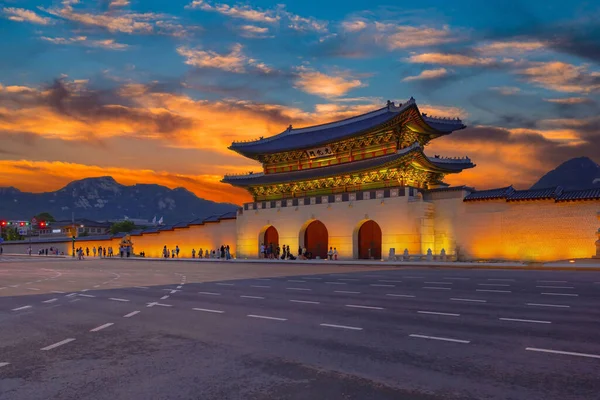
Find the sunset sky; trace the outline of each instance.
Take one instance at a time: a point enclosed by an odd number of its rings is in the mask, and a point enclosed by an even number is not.
[[[259,170],[259,166],[226,148],[232,142],[280,133],[290,124],[299,127],[340,119],[382,107],[388,99],[403,102],[413,95],[421,110],[437,116],[461,117],[469,128],[432,142],[426,153],[470,157],[478,167],[447,178],[450,184],[466,184],[481,189],[512,184],[519,189],[528,187],[547,171],[574,156],[587,156],[600,163],[600,1],[441,1],[307,0],[284,3],[263,0],[248,2],[201,0],[72,0],[52,1],[0,0],[0,186],[13,186],[25,191],[51,191],[79,178],[110,175],[123,184],[156,183],[171,187],[183,186],[204,199],[241,203],[251,198],[243,191],[218,182],[224,174]]]

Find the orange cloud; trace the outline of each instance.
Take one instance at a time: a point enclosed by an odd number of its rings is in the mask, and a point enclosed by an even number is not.
[[[254,9],[249,6],[230,6],[226,4],[211,4],[204,0],[196,0],[191,3],[185,8],[198,9],[206,11],[215,12],[235,18],[238,18],[256,22],[273,23],[278,22],[281,17],[271,10],[263,11],[259,9]]]
[[[377,35],[377,40],[384,43],[392,50],[416,47],[432,46],[459,41],[459,37],[453,34],[448,26],[445,26],[440,29],[424,26],[419,27],[404,25],[399,25],[388,23],[383,23],[375,22],[375,28],[381,34]]]
[[[459,54],[433,53],[424,53],[410,56],[407,61],[412,63],[435,64],[457,66],[482,66],[494,64],[497,61],[493,58],[485,57],[477,57]]]
[[[296,84],[297,88],[306,92],[312,94],[327,98],[333,98],[341,96],[354,89],[365,85],[361,81],[352,77],[347,74],[338,74],[335,76],[326,74],[308,69],[304,67],[300,67],[298,77]]]
[[[424,70],[418,75],[405,77],[402,81],[411,81],[429,79],[434,79],[442,77],[447,75],[448,74],[448,70],[444,68],[438,68],[440,69]]]
[[[20,22],[27,22],[42,25],[48,25],[52,23],[52,19],[46,17],[42,17],[32,11],[21,8],[7,7],[2,10],[9,20]]]
[[[584,65],[578,66],[564,62],[554,61],[552,62],[533,62],[522,68],[518,72],[528,81],[542,87],[561,92],[569,92],[588,93],[600,91],[600,71],[589,71],[588,66]]]
[[[355,20],[343,21],[341,24],[342,29],[347,32],[357,32],[363,30],[367,28],[367,24],[365,21],[356,19]]]
[[[111,50],[124,50],[130,47],[126,44],[118,43],[113,39],[94,40],[90,40],[85,36],[80,36],[68,38],[56,37],[54,38],[42,36],[40,39],[54,44],[61,45],[77,44],[82,45],[88,47],[101,48]]]
[[[533,51],[545,48],[546,46],[543,42],[537,41],[498,41],[494,42],[490,42],[476,47],[475,49],[480,52],[489,55],[497,55],[509,53],[521,53]]]
[[[587,98],[583,97],[566,97],[568,98],[564,98],[544,99],[544,100],[548,102],[563,104],[577,104],[590,102],[591,100]]]
[[[238,43],[234,45],[231,52],[227,54],[220,54],[213,51],[196,50],[188,48],[184,46],[177,48],[177,52],[181,55],[186,58],[186,64],[201,68],[214,68],[240,73],[245,72],[245,66],[248,59],[242,52],[242,45]]]

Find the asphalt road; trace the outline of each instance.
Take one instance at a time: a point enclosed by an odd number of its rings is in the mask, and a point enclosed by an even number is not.
[[[0,266],[0,399],[363,399],[425,400],[442,399],[600,399],[600,273],[576,272],[427,269],[380,269],[357,267],[251,264],[96,261],[80,262],[52,260],[46,263],[13,261]]]

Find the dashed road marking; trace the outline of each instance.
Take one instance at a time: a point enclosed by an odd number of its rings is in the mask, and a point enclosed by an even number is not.
[[[211,295],[216,295],[220,296],[221,294],[222,293],[208,292],[198,292],[198,294]]]
[[[395,283],[402,283],[402,281],[398,280],[377,280],[380,282]]]
[[[0,367],[3,367],[8,365],[11,363],[5,362],[0,362]]]
[[[40,289],[38,288],[26,288],[29,290],[36,291],[40,291]]]
[[[53,344],[40,349],[40,350],[45,351],[51,350],[58,347],[76,340],[74,339],[76,338],[69,338]]]
[[[386,296],[395,297],[413,298],[417,297],[414,295],[398,294],[386,294]]]
[[[337,280],[344,281],[359,281],[359,279],[349,278],[340,278]]]
[[[460,315],[461,314],[451,313],[438,312],[428,311],[417,311],[417,313],[424,314],[438,315],[447,316],[459,317]]]
[[[95,295],[81,294],[78,295],[82,297],[87,297],[92,298],[96,297]]]
[[[134,288],[143,289],[149,289],[149,287],[141,286],[134,286]]]
[[[59,294],[63,294],[66,292],[62,291],[51,291],[51,293]]]
[[[131,300],[119,298],[109,298],[109,300],[117,301],[122,302],[128,302]]]
[[[470,280],[470,278],[458,277],[444,277],[441,279],[452,280]]]
[[[470,342],[471,341],[465,340],[456,339],[448,338],[431,336],[416,334],[410,334],[409,337],[427,339],[443,341],[452,342],[456,343],[469,344]]]
[[[537,280],[537,282],[544,283],[566,283],[569,281],[564,281],[560,280],[562,281],[554,280]]]
[[[526,303],[526,305],[533,306],[549,307],[562,308],[570,308],[570,306],[568,305],[559,305],[551,304],[533,303]]]
[[[30,305],[26,305],[28,306],[24,306],[12,309],[12,311],[18,311],[31,308],[33,307]]]
[[[342,325],[328,324],[323,323],[319,326],[327,327],[343,329],[351,330],[362,331],[363,329],[364,328],[349,326]]]
[[[380,307],[371,306],[357,305],[345,305],[346,307],[353,308],[369,309],[374,310],[384,310],[384,308]]]
[[[154,306],[168,307],[172,307],[172,305],[159,303],[157,302],[150,302],[152,303],[148,303],[147,307],[150,308]]]
[[[255,280],[264,281],[270,281],[273,279],[269,278],[255,278]]]
[[[181,289],[182,287],[182,285],[180,285],[176,287],[178,288],[176,289]]]
[[[423,289],[438,290],[450,290],[453,288],[445,287],[422,287]]]
[[[252,318],[264,319],[280,321],[285,321],[288,319],[282,318],[274,317],[258,315],[253,315],[251,314],[246,316]]]
[[[221,314],[225,312],[224,311],[218,310],[209,309],[197,308],[192,308],[192,310],[206,312],[213,313],[217,313]]]
[[[544,292],[540,294],[542,295],[546,295],[563,296],[567,296],[576,297],[580,296],[578,294],[566,293],[556,293],[548,292]]]
[[[321,280],[324,278],[314,277],[301,277],[302,279],[309,280]]]
[[[511,291],[507,290],[503,290],[485,289],[476,289],[476,291],[481,292],[501,293],[511,293]]]
[[[312,291],[312,289],[306,288],[285,288],[288,290],[306,291]]]
[[[258,288],[271,288],[271,286],[257,285],[251,285],[251,287]]]
[[[125,318],[129,318],[141,312],[139,311],[135,311],[131,312],[123,316]]]
[[[370,286],[375,287],[395,287],[395,285],[385,284],[370,284]]]
[[[549,324],[551,323],[550,321],[532,320],[525,319],[505,318],[499,318],[499,320],[513,322],[517,322],[534,323],[545,324]]]
[[[314,301],[295,300],[290,300],[288,301],[296,303],[313,304],[320,304],[320,302]]]
[[[347,283],[345,282],[334,282],[328,281],[330,282],[324,282],[325,284],[340,285],[347,285]]]
[[[115,324],[113,323],[108,323],[104,324],[95,328],[91,329],[90,332],[96,332],[104,329],[113,325]]]
[[[568,286],[554,286],[544,285],[535,286],[538,288],[545,288],[562,289],[574,289],[574,287]]]
[[[95,285],[92,287],[96,288],[100,287],[100,285]]]
[[[500,287],[510,287],[510,285],[508,284],[496,284],[484,283],[480,283],[476,285],[483,286]]]
[[[515,279],[501,278],[489,278],[486,280],[491,281],[513,281],[514,283]]]
[[[422,276],[402,276],[402,278],[411,279],[423,279],[426,277]]]
[[[304,283],[307,281],[303,280],[287,280],[287,282],[291,282]]]
[[[168,299],[170,296],[168,295],[166,295],[160,298],[162,300]]]
[[[50,303],[54,302],[58,300],[57,298],[52,298],[54,299],[51,299],[47,300],[41,302],[43,303]]]
[[[234,284],[232,283],[222,283],[218,282],[217,284],[216,282],[216,285],[229,286],[234,286]]]
[[[241,295],[240,297],[242,298],[259,299],[265,299],[264,297],[258,296]]]
[[[581,353],[576,352],[562,351],[549,349],[535,348],[528,347],[524,350],[538,352],[552,353],[555,354],[568,355],[592,358],[600,359],[600,355]]]
[[[487,301],[488,300],[474,299],[456,298],[450,298],[450,300],[455,301],[473,302],[482,303],[486,303]]]
[[[422,283],[427,284],[444,284],[449,285],[453,284],[452,282],[448,282],[432,281],[426,281]]]
[[[353,294],[359,294],[362,292],[353,291],[349,291],[337,290],[339,291],[334,291],[334,293],[338,293]]]

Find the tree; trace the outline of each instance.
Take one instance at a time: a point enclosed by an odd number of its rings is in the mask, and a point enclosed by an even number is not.
[[[42,212],[35,216],[35,217],[38,222],[42,221],[49,222],[56,222],[55,218],[49,213],[47,212]]]
[[[129,221],[121,221],[123,222],[119,222],[113,223],[110,229],[110,233],[114,235],[120,232],[130,232],[135,229],[135,225],[133,222]]]
[[[7,241],[25,240],[24,239],[24,237],[20,235],[17,229],[18,228],[9,227],[5,227],[2,231],[2,238]]]

